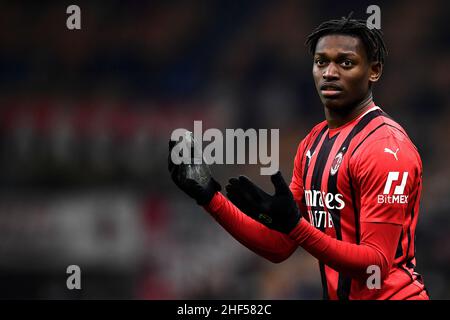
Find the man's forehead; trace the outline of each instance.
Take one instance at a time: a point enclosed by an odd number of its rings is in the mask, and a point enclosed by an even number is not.
[[[320,38],[317,43],[315,53],[325,53],[331,51],[345,52],[346,53],[353,52],[357,54],[364,54],[364,48],[362,42],[360,38],[356,36],[339,34],[333,34],[329,35],[326,35]]]

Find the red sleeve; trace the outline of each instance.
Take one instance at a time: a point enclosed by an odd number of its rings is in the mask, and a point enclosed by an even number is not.
[[[289,236],[270,229],[241,212],[238,208],[220,193],[218,191],[209,204],[204,207],[218,222],[222,227],[226,230],[237,240],[242,244],[259,255],[273,262],[277,263],[285,260],[296,250],[297,244]]]
[[[294,240],[307,251],[319,260],[337,271],[352,277],[365,279],[368,276],[367,269],[370,265],[375,265],[380,267],[382,280],[388,275],[394,259],[396,247],[401,231],[401,226],[392,224],[374,223],[361,223],[361,242],[359,245],[338,240],[329,236],[312,226],[303,218],[300,222],[289,235]]]
[[[402,137],[391,135],[371,142],[359,149],[350,165],[350,171],[355,181],[355,187],[358,191],[360,195],[360,222],[373,222],[390,223],[402,225],[408,213],[408,203],[412,200],[408,198],[413,194],[421,175],[420,162],[415,149],[407,139]]]

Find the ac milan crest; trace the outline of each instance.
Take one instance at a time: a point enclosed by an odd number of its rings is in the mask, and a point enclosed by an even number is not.
[[[343,158],[343,152],[339,152],[334,159],[331,166],[330,172],[332,176],[336,174],[342,162]]]

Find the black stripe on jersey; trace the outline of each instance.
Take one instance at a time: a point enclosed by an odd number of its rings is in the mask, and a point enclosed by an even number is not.
[[[411,232],[409,228],[408,227],[407,234],[407,239],[408,241],[407,248],[405,256],[405,260],[408,259],[409,252],[410,248],[411,240]],[[414,210],[413,208],[412,211]]]
[[[323,300],[329,300],[328,290],[328,286],[326,276],[325,267],[324,263],[323,263],[319,261],[319,266],[321,279],[323,296]]]
[[[411,260],[407,262],[406,264],[407,268],[414,269],[415,267],[415,266],[412,262],[412,260],[411,262],[412,258]]]
[[[323,135],[328,128],[328,127],[326,124],[323,129],[320,131],[313,144],[309,150],[305,150],[303,157],[305,157],[306,152],[308,152],[309,151],[311,155],[314,154],[315,150],[321,139]],[[309,167],[310,161],[308,160],[309,161],[305,161],[305,164],[303,168],[303,181],[304,185],[306,184],[306,180],[307,174]]]
[[[395,121],[390,115],[383,111],[383,116],[393,121]]]
[[[321,187],[322,179],[325,167],[330,153],[336,139],[339,134],[337,134],[330,139],[328,135],[325,137],[321,147],[317,155],[312,177],[310,190],[322,190]],[[323,292],[323,300],[329,300],[328,287],[326,277],[324,264],[321,261],[319,264],[320,268],[322,284]],[[324,232],[324,227],[319,226],[318,229]],[[320,210],[324,208],[311,208],[311,210],[319,209]]]
[[[401,133],[407,137],[408,137],[405,131],[404,130],[393,125],[389,124],[386,123],[386,125],[390,126],[396,129],[401,132]],[[386,118],[387,118],[395,122],[397,121],[395,120],[388,114],[383,111],[382,110],[382,115]]]
[[[403,131],[395,126],[386,123],[382,123],[370,132],[360,143],[356,146],[352,152],[351,156],[353,156],[353,155],[356,151],[362,144],[366,139],[381,127],[385,126],[389,126],[396,129],[402,133],[404,135],[406,135]]]
[[[349,167],[347,168],[349,180],[349,185],[351,194],[353,210],[354,214],[355,224],[355,236],[356,244],[360,244],[360,232],[359,215],[359,211],[357,207],[356,206],[356,200],[355,191],[353,185]]]
[[[368,113],[359,121],[348,135],[337,152],[336,156],[340,153],[342,153],[342,158],[348,150],[350,144],[353,138],[360,132],[374,119],[382,115],[384,113],[378,109]],[[339,274],[337,295],[340,300],[348,300],[350,294],[351,282],[351,278],[340,273]],[[340,210],[336,209],[328,209],[332,217],[337,239],[342,241],[342,236],[340,216]],[[338,171],[333,175],[330,173],[328,181],[328,193],[334,194],[338,194],[337,183],[339,171]],[[355,221],[355,230],[360,229],[359,224],[359,212],[357,216],[355,213],[355,218],[358,217]],[[335,208],[339,205],[334,198],[331,206]]]
[[[360,143],[356,146],[352,152],[351,156],[353,156],[353,155],[356,151],[367,138],[375,132],[381,127],[387,124],[385,123],[383,123],[381,124],[371,131]]]
[[[312,155],[317,147],[323,135],[329,127],[326,124],[319,133],[312,145],[310,149],[304,151],[303,155],[303,159],[305,159],[305,155],[309,150],[311,155]],[[307,158],[303,167],[303,184],[305,187],[306,183],[306,180],[307,174],[309,167],[310,161],[310,157],[308,160]],[[302,202],[305,207],[306,207],[306,201],[305,197],[302,197]]]
[[[413,275],[402,265],[399,265],[399,269],[406,273],[410,278],[412,282],[413,281],[414,281]]]
[[[404,261],[400,264],[403,264],[408,261],[414,259],[414,254],[412,257],[408,257],[410,249],[411,243],[411,231],[412,223],[411,223],[407,231],[407,240],[408,240],[406,252],[404,259]],[[414,203],[411,210],[411,222],[413,221],[414,217],[414,212],[416,204],[416,203],[418,200],[418,194],[416,194],[416,196],[414,200]],[[419,181],[418,190],[420,187],[420,183]]]
[[[398,244],[395,256],[395,260],[396,259],[403,256],[402,240],[403,238],[403,228],[402,228]]]
[[[396,126],[386,123],[386,125],[393,128],[397,130],[405,136],[409,138],[405,132],[400,128],[399,128]]]
[[[326,136],[319,151],[314,168],[310,187],[311,191],[317,190],[318,191],[322,190],[322,179],[326,164],[330,153],[336,140],[339,135],[339,133],[330,138]],[[324,227],[319,227],[320,230],[324,231]],[[319,210],[324,208],[320,207]],[[319,206],[318,202],[316,206]]]

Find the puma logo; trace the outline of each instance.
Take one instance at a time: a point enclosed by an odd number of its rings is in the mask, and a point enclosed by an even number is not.
[[[308,166],[310,162],[312,157],[315,153],[315,151],[311,154],[310,150],[308,150],[306,154],[306,156],[308,159]]]
[[[391,149],[387,148],[384,148],[384,152],[389,153],[393,155],[394,155],[395,159],[398,161],[397,153],[399,150],[399,148],[397,148],[397,149],[394,153]]]

